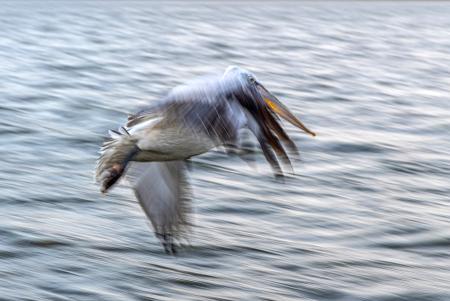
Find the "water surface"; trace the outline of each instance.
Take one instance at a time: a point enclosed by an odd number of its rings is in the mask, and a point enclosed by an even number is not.
[[[449,154],[450,110],[450,6],[442,2],[359,3],[355,2],[317,3],[174,3],[98,1],[90,2],[17,2],[3,2],[0,15],[0,300],[411,300],[450,300],[450,158]],[[284,185],[274,180],[267,163],[258,155],[255,170],[236,158],[228,158],[217,151],[195,159],[192,180],[195,191],[195,225],[189,244],[177,257],[167,256],[151,232],[148,223],[129,190],[122,186],[102,197],[92,179],[98,149],[107,130],[125,122],[127,113],[161,97],[171,88],[200,75],[221,72],[230,64],[248,68],[319,136],[313,139],[285,125],[302,152],[302,161],[296,163],[296,175],[288,177]]]

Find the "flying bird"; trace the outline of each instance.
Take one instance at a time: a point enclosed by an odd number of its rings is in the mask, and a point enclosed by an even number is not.
[[[137,199],[152,224],[156,235],[160,240],[167,253],[176,253],[176,240],[184,235],[189,227],[190,189],[186,175],[186,160],[220,146],[239,148],[239,133],[246,128],[255,136],[266,159],[269,163],[276,177],[284,177],[281,165],[291,167],[288,153],[298,154],[297,148],[280,123],[280,117],[286,120],[310,135],[315,135],[249,72],[236,66],[229,66],[223,75],[201,79],[189,84],[174,88],[168,95],[129,117],[125,125],[116,130],[109,130],[110,137],[102,144],[96,168],[95,177],[102,193],[106,193],[120,179],[125,176],[129,181]]]

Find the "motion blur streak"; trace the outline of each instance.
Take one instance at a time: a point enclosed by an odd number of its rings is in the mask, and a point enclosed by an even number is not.
[[[450,183],[450,109],[449,92],[450,6],[445,2],[408,2],[386,3],[368,2],[284,3],[252,2],[237,5],[193,3],[117,2],[15,2],[3,2],[0,11],[0,190],[0,300],[406,300],[450,300]],[[254,162],[257,172],[237,158],[231,160],[217,151],[194,159],[192,178],[195,194],[194,228],[190,246],[176,257],[167,256],[147,228],[146,218],[128,189],[117,187],[107,198],[101,197],[91,177],[99,147],[107,130],[126,120],[126,114],[166,94],[169,89],[195,76],[223,71],[230,64],[250,69],[279,99],[319,135],[313,140],[285,122],[288,133],[300,149],[302,161],[293,164],[297,174],[286,178],[284,185],[275,181],[261,154]]]
[[[186,237],[185,227],[191,224],[188,220],[190,213],[191,191],[186,173],[187,165],[193,157],[206,153],[215,148],[224,148],[231,155],[239,155],[244,160],[255,151],[245,147],[251,142],[247,137],[251,131],[278,179],[284,178],[279,160],[292,171],[292,164],[285,147],[298,157],[298,150],[279,122],[280,118],[284,118],[307,133],[316,136],[307,128],[272,94],[249,72],[236,66],[229,66],[223,75],[205,78],[177,87],[160,100],[154,101],[139,112],[128,116],[128,122],[117,130],[111,130],[108,137],[102,145],[95,173],[102,193],[106,193],[127,174],[135,195],[150,221],[166,252],[175,255],[179,238]]]

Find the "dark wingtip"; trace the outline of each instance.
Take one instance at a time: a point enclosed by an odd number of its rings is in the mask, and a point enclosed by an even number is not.
[[[155,236],[159,239],[163,247],[166,254],[169,255],[176,256],[177,254],[177,249],[175,244],[174,239],[171,234],[165,233],[159,233],[155,232]]]

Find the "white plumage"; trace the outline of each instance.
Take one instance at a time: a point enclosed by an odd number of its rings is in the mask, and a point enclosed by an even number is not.
[[[285,166],[290,166],[290,160],[284,148],[296,153],[298,150],[280,125],[278,115],[287,120],[311,135],[316,135],[306,128],[281,102],[259,83],[251,73],[237,67],[229,67],[222,76],[198,80],[191,84],[177,87],[163,99],[154,103],[140,112],[129,117],[128,123],[117,131],[110,131],[110,138],[103,144],[96,170],[96,180],[100,183],[102,193],[111,188],[125,173],[131,182],[136,196],[151,222],[166,251],[171,253],[175,252],[174,239],[178,238],[188,223],[189,191],[184,160],[196,155],[204,153],[219,145],[232,145],[236,147],[240,129],[247,128],[255,135],[265,156],[277,176],[282,176],[282,170],[278,158]]]

